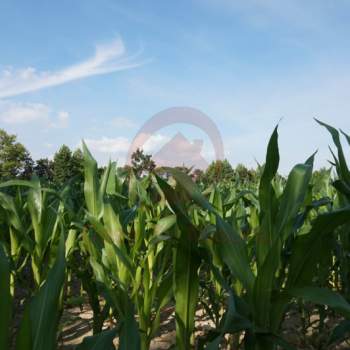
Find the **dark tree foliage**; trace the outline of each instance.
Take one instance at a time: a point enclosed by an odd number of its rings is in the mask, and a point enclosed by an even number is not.
[[[72,158],[72,153],[69,147],[65,145],[63,145],[59,150],[59,151],[55,153],[53,163],[53,178],[55,183],[57,184],[61,184],[65,183],[68,179],[70,179],[72,175],[72,166],[71,162]]]
[[[29,153],[26,149],[21,143],[17,142],[17,136],[9,134],[4,130],[0,128],[0,180],[2,181],[7,180],[13,178],[26,178],[30,177],[33,169],[33,162]]]
[[[38,177],[45,180],[49,182],[52,182],[53,180],[53,161],[52,161],[47,158],[44,158],[37,160],[34,168],[34,171]]]
[[[131,158],[131,162],[133,170],[135,174],[135,175],[139,177],[143,175],[143,173],[148,173],[154,170],[156,166],[155,162],[152,160],[152,156],[144,153],[143,149],[138,149],[132,154]]]
[[[223,181],[232,181],[234,176],[234,171],[230,163],[226,159],[224,160],[217,160],[212,162],[209,166],[205,172],[203,176],[203,181],[207,184],[213,183],[217,183]]]
[[[23,171],[21,175],[21,178],[29,180],[32,176],[34,171],[35,163],[32,159],[29,153],[25,156],[24,163],[24,167]]]
[[[234,170],[235,176],[236,181],[238,181],[242,183],[253,182],[251,181],[257,180],[257,174],[255,170],[253,169],[249,169],[245,166],[242,164],[238,164]]]
[[[65,183],[70,180],[74,179],[75,183],[82,182],[83,180],[83,155],[80,149],[75,150],[73,153],[67,145],[63,145],[59,150],[54,156],[53,165],[53,180],[57,185],[61,185]]]
[[[72,176],[78,176],[82,179],[83,179],[84,165],[83,153],[82,152],[80,149],[78,149],[74,151],[74,152],[71,159],[71,168]]]

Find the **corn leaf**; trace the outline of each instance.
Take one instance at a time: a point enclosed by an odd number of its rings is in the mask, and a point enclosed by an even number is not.
[[[60,240],[56,261],[52,269],[49,271],[47,279],[27,306],[25,314],[20,327],[20,332],[17,341],[17,350],[56,350],[57,346],[57,333],[60,311],[60,297],[65,275],[65,252],[63,235],[62,233]]]
[[[9,350],[10,331],[10,326],[12,310],[12,297],[10,291],[10,265],[7,257],[3,248],[2,244],[0,242],[0,311],[0,349]]]

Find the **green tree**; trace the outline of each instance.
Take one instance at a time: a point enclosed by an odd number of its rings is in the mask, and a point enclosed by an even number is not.
[[[148,154],[145,154],[143,150],[142,149],[138,149],[132,154],[131,158],[131,162],[135,175],[141,177],[144,172],[148,172],[148,173],[154,170],[156,166],[155,162],[152,160],[152,156]]]
[[[34,168],[35,164],[31,157],[29,153],[25,156],[24,162],[24,166],[22,174],[21,173],[20,177],[25,179],[29,179],[32,177],[34,170]]]
[[[34,172],[36,173],[39,178],[44,179],[47,181],[52,181],[53,179],[53,161],[52,161],[47,158],[43,158],[38,160],[37,160],[34,168]]]
[[[204,174],[203,178],[204,182],[208,184],[213,183],[217,183],[223,181],[233,180],[234,176],[234,171],[231,165],[228,161],[229,160],[223,159],[225,160],[217,160],[212,162],[207,169]]]
[[[71,158],[71,175],[74,176],[78,176],[82,178],[84,170],[84,163],[83,154],[81,150],[79,148],[75,150]]]
[[[72,177],[72,153],[69,147],[65,145],[63,145],[59,150],[59,151],[55,153],[53,163],[53,179],[56,184],[62,184]]]
[[[26,149],[21,143],[17,142],[17,136],[9,134],[4,130],[0,128],[0,180],[5,180],[17,177],[30,177],[32,169],[33,163],[30,154]]]
[[[241,164],[238,164],[234,170],[236,176],[236,180],[242,182],[250,182],[254,180],[257,180],[257,174],[255,170],[253,169],[248,169],[245,165]]]

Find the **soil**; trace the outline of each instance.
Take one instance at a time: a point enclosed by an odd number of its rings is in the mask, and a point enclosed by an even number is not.
[[[282,330],[283,338],[297,349],[302,350],[341,350],[350,349],[350,339],[340,344],[332,346],[325,345],[330,334],[335,325],[339,323],[341,319],[333,315],[328,315],[324,321],[322,332],[319,331],[320,321],[316,310],[312,310],[306,325],[305,322],[296,310],[291,310],[287,315],[283,323]],[[59,350],[73,350],[79,344],[80,344],[85,336],[92,335],[92,312],[86,304],[79,307],[72,307],[65,310],[61,322],[61,331],[59,339]],[[158,350],[173,349],[175,342],[175,324],[174,309],[170,307],[163,311],[160,331],[158,336],[154,338],[151,344],[151,350]],[[196,314],[196,339],[206,334],[214,325],[210,320],[206,318],[202,310],[198,310]],[[234,349],[227,345],[223,345],[222,349]],[[111,327],[111,324],[106,323],[105,328]]]

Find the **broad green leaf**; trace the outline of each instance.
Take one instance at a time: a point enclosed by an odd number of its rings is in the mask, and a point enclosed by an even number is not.
[[[287,288],[290,288],[304,285],[311,282],[310,280],[314,274],[316,264],[323,257],[322,248],[325,242],[326,246],[325,249],[328,249],[326,240],[327,236],[340,226],[350,222],[350,208],[344,208],[320,215],[316,218],[309,233],[304,235],[298,236],[293,247],[293,253],[290,262],[287,283]]]
[[[229,268],[234,277],[239,279],[239,280],[245,287],[249,293],[252,293],[255,278],[250,267],[246,244],[244,241],[231,225],[225,222],[221,217],[217,216],[216,219],[216,226],[217,230],[214,238],[214,242],[221,258]]]
[[[194,318],[198,299],[199,281],[198,271],[200,263],[200,258],[198,254],[197,247],[199,237],[199,233],[193,225],[186,214],[181,202],[175,191],[164,181],[158,177],[156,178],[170,205],[177,215],[177,220],[179,231],[178,243],[175,250],[174,265],[174,292],[176,304],[175,307],[176,329],[176,335],[177,347],[181,350],[186,350],[190,348],[190,341],[192,333],[194,329]]]
[[[212,206],[205,197],[204,197],[190,177],[190,176],[176,169],[172,168],[164,168],[166,171],[170,173],[181,186],[189,196],[194,201],[203,208],[206,209],[211,212],[214,212],[214,208]]]
[[[172,174],[181,187],[185,190],[189,197],[204,209],[206,209],[215,215],[217,231],[214,238],[218,251],[222,258],[228,266],[235,277],[239,279],[250,292],[253,290],[254,276],[250,268],[248,256],[245,242],[243,240],[237,232],[221,218],[207,200],[200,192],[189,176],[175,169],[167,168],[167,171]],[[175,191],[170,188],[170,186],[165,186],[164,181],[158,178],[158,182],[165,194],[167,199],[175,210],[183,215],[185,211]]]
[[[10,331],[11,333],[10,326],[12,311],[12,297],[10,291],[10,265],[7,257],[3,248],[2,244],[0,242],[0,311],[0,349],[6,350],[9,349]]]
[[[22,330],[17,338],[17,350],[56,350],[57,346],[57,334],[60,311],[60,297],[65,275],[65,252],[63,235],[62,233],[60,240],[56,261],[52,269],[49,271],[47,279],[27,306],[28,311],[25,314],[20,327]],[[30,327],[27,326],[30,321]]]
[[[277,173],[279,162],[278,137],[278,131],[276,127],[269,141],[267,149],[266,159],[263,172],[261,178],[259,188],[259,199],[261,211],[260,216],[260,228],[257,234],[256,240],[257,260],[258,267],[262,265],[268,253],[270,247],[272,246],[275,235],[275,218],[277,211],[277,201],[275,191],[272,184],[272,181]]]
[[[338,160],[337,158],[338,163],[337,170],[339,173],[340,177],[346,181],[348,183],[350,183],[350,174],[346,161],[342,147],[338,130],[331,126],[316,119],[315,119],[317,123],[318,123],[323,126],[328,130],[331,135],[338,152]]]
[[[106,188],[106,193],[110,195],[112,195],[116,194],[116,163],[114,162],[112,162],[110,167],[110,171]]]
[[[304,164],[300,164],[295,166],[288,177],[287,183],[280,202],[279,209],[276,219],[276,233],[279,237],[281,234],[284,241],[292,231],[296,217],[304,201],[312,175],[313,157],[312,160]]]
[[[109,202],[105,202],[104,207],[103,218],[106,230],[111,239],[118,247],[121,245],[123,237],[123,230],[121,224],[120,225],[119,215],[116,214],[112,206]]]
[[[189,242],[189,237],[186,232],[195,229],[187,224],[183,223],[181,218],[179,218],[178,223],[180,231],[180,235],[178,244],[176,248],[175,255],[174,278],[175,290],[174,294],[176,303],[175,308],[176,327],[177,329],[176,333],[177,345],[180,350],[186,350],[190,348],[190,341],[192,333],[194,329],[194,317],[198,300],[199,280],[198,272],[200,261],[198,254],[195,249],[195,242]]]
[[[339,294],[331,290],[326,288],[312,287],[302,287],[298,288],[293,288],[287,291],[289,294],[295,297],[301,298],[305,301],[315,303],[315,304],[326,305],[330,307],[346,317],[350,319],[350,304]]]
[[[101,204],[98,193],[99,193],[98,173],[97,164],[95,160],[88,149],[84,141],[83,140],[82,144],[84,159],[84,172],[85,176],[84,187],[85,202],[88,210],[93,216],[98,217],[101,210]]]
[[[158,236],[164,233],[174,226],[176,222],[176,215],[170,215],[160,219],[157,223],[154,229],[154,235]]]

